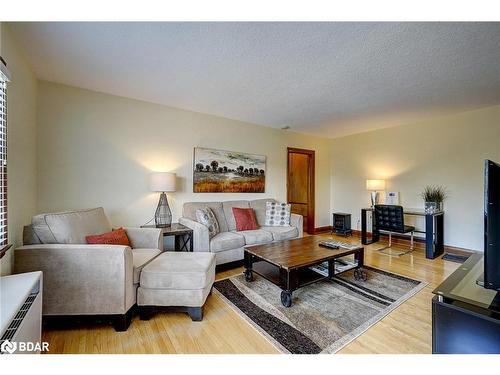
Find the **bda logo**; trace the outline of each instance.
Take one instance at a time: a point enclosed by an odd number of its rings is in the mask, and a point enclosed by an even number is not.
[[[8,353],[11,354],[15,352],[17,348],[17,343],[13,342],[8,341],[10,340],[5,340],[0,346],[0,352],[4,353]]]

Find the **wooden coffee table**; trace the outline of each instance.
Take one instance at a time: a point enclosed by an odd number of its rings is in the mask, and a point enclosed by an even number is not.
[[[356,279],[366,280],[366,275],[362,269],[364,258],[364,248],[360,246],[353,249],[331,249],[319,246],[319,242],[326,240],[328,238],[317,236],[311,236],[303,238],[278,242],[262,245],[249,246],[245,248],[244,254],[245,278],[247,282],[253,281],[253,271],[282,288],[281,299],[282,305],[289,308],[292,304],[292,292],[299,288],[321,280],[328,279],[354,268]],[[335,263],[338,259],[353,254],[356,265],[337,273],[335,271]],[[323,263],[328,261],[328,275],[324,276],[308,268]]]

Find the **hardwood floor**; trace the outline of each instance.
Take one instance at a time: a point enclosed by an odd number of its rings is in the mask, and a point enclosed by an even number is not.
[[[43,330],[43,340],[49,342],[50,353],[228,353],[278,353],[271,343],[239,316],[223,301],[215,293],[207,299],[203,322],[192,322],[188,315],[183,313],[172,313],[158,314],[148,321],[142,321],[136,316],[127,332],[115,332],[112,326],[101,325],[83,326],[63,330],[47,329]],[[381,247],[382,243],[365,246],[365,264],[430,283],[426,287],[341,350],[339,353],[431,353],[431,306],[432,290],[457,268],[459,264],[440,259],[426,260],[423,250],[419,249],[410,254],[398,258],[380,254],[373,250]],[[216,274],[218,279],[227,277],[242,272],[242,268]],[[357,237],[352,237],[353,242],[359,241]]]

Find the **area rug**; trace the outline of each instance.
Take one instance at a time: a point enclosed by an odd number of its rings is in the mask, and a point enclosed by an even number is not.
[[[246,282],[243,274],[219,281],[214,284],[215,290],[236,312],[271,341],[283,353],[300,354],[335,353],[427,285],[427,283],[365,266],[368,277],[366,282],[354,280],[352,269],[331,280],[324,280],[299,289],[293,293],[293,305],[289,308],[283,307],[280,300],[280,288],[254,273],[254,282]]]

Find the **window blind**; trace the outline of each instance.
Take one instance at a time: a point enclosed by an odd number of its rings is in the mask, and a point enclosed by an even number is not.
[[[7,84],[8,76],[4,74],[3,69],[0,72],[0,248],[4,247],[8,243],[7,222]]]

